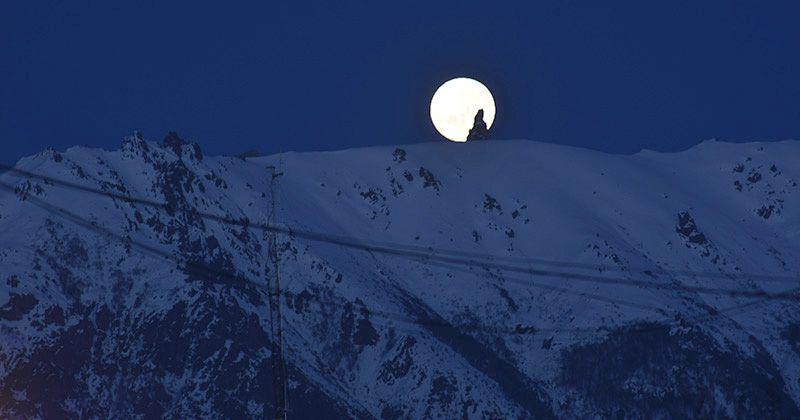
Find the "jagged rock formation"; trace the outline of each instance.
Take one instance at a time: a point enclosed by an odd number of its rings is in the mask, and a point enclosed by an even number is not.
[[[476,114],[474,120],[474,125],[470,130],[468,134],[467,141],[476,140],[483,140],[488,139],[489,133],[487,126],[483,119],[484,113],[483,109],[480,109]]]
[[[491,418],[696,417],[797,418],[800,399],[800,314],[796,300],[765,300],[674,288],[680,286],[779,292],[796,287],[800,266],[800,144],[796,142],[737,144],[706,142],[684,152],[667,154],[648,151],[626,157],[530,141],[471,142],[456,150],[439,143],[318,153],[286,153],[281,158],[285,174],[277,180],[278,223],[294,228],[427,247],[586,264],[594,268],[523,266],[552,271],[564,270],[664,285],[656,288],[505,272],[487,266],[436,264],[280,235],[290,413],[296,418]],[[198,216],[202,211],[237,220],[265,221],[269,215],[272,156],[247,158],[204,156],[197,145],[172,134],[158,145],[138,134],[125,139],[117,152],[75,147],[63,152],[48,150],[20,161],[19,168],[105,191],[166,203],[163,210],[6,173],[0,179],[16,188],[0,195],[0,418],[260,417],[272,410],[269,319],[265,282],[273,273],[267,257],[267,234],[251,226],[227,225]],[[88,220],[84,225],[58,211],[37,206],[40,199]],[[732,275],[705,278],[686,270]],[[741,273],[783,276],[772,280]],[[144,252],[137,242],[160,252]]]

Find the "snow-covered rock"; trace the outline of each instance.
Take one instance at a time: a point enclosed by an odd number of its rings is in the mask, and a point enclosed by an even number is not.
[[[114,151],[75,147],[63,152],[48,150],[20,161],[17,168],[104,191],[166,203],[164,210],[8,172],[0,180],[16,189],[0,193],[0,417],[255,417],[273,409],[267,280],[275,274],[268,256],[268,232],[253,227],[202,218],[203,212],[255,224],[268,222],[275,194],[276,222],[287,229],[358,238],[365,243],[407,244],[406,250],[429,250],[429,259],[342,246],[292,234],[278,236],[291,417],[466,418],[632,417],[800,417],[800,315],[796,301],[726,293],[726,289],[774,295],[800,286],[800,142],[733,144],[710,141],[679,153],[646,152],[625,156],[528,141],[423,144],[242,158],[204,156],[199,147],[171,133],[160,145],[135,134]],[[498,257],[480,264],[474,261],[482,254]],[[442,258],[441,249],[458,251]]]

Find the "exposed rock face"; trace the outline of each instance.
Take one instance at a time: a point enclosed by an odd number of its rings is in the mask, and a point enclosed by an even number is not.
[[[483,109],[480,109],[476,114],[474,120],[474,125],[470,130],[466,141],[477,140],[483,140],[488,139],[489,133],[487,126],[483,119],[484,113]]]
[[[180,157],[186,157],[200,161],[203,159],[203,155],[199,146],[195,143],[189,142],[183,139],[175,132],[169,132],[165,137],[162,144],[167,148],[171,149],[174,153]]]
[[[289,235],[278,236],[284,311],[289,411],[298,418],[797,418],[800,390],[800,304],[795,300],[764,300],[674,289],[678,285],[777,293],[795,287],[800,270],[800,142],[752,144],[706,143],[676,154],[644,152],[628,157],[525,141],[475,142],[454,149],[437,143],[247,158],[204,156],[196,145],[170,134],[161,145],[134,134],[116,152],[76,147],[63,152],[48,151],[20,160],[19,168],[88,187],[167,204],[165,209],[69,190],[51,183],[5,173],[0,178],[16,192],[0,191],[0,418],[255,418],[274,410],[266,282],[275,272],[268,259],[268,236],[253,225],[227,225],[199,213],[263,224],[270,210],[270,167],[282,162],[284,175],[277,179],[278,222],[287,227],[422,248],[432,259],[442,247],[464,253],[565,262],[567,266],[524,265],[550,272],[579,270],[588,275],[664,284],[665,288],[573,281],[563,278],[504,272],[485,265],[432,265],[429,258],[411,259],[316,242]],[[88,220],[84,224],[35,204],[41,200]],[[775,206],[768,218],[755,210]],[[742,273],[782,276],[780,281]],[[718,274],[711,279],[686,271]]]

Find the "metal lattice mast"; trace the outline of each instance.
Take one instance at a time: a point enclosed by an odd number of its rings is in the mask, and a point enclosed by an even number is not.
[[[273,383],[275,406],[275,412],[274,419],[279,420],[285,420],[287,413],[287,381],[284,354],[281,306],[280,271],[279,267],[280,257],[277,244],[277,234],[272,230],[268,235],[268,248],[269,258],[272,265],[272,274],[268,280],[268,289],[272,342],[271,346],[272,352],[271,358],[272,362]],[[276,211],[276,179],[283,173],[277,173],[275,166],[270,166],[271,175],[270,186],[271,209],[268,221],[269,226],[275,226],[277,216]]]

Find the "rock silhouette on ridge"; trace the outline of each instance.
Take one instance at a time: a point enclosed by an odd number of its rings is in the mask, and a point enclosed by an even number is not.
[[[483,109],[479,109],[475,116],[474,123],[473,127],[471,128],[467,137],[467,141],[476,140],[483,140],[488,139],[489,131],[486,124],[483,119],[484,112]]]

